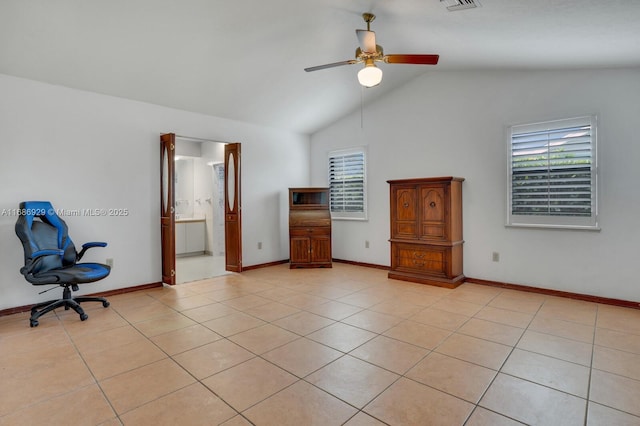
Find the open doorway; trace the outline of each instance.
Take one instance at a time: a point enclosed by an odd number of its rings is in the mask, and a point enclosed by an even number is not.
[[[175,223],[176,285],[226,274],[225,261],[224,205],[225,197],[224,144],[219,142],[200,140],[176,136],[174,161]]]
[[[197,194],[201,193],[189,181],[187,168],[181,172],[182,176],[181,181],[186,187],[187,195],[180,195],[180,200],[189,202],[180,202],[181,212],[177,212],[175,188],[179,179],[176,175],[176,161],[180,161],[182,156],[187,157],[202,158],[204,151],[207,167],[218,164],[215,153],[210,152],[211,146],[202,144],[208,141],[218,147],[222,146],[223,154],[223,168],[218,167],[217,171],[224,174],[224,197],[222,203],[224,207],[224,271],[242,272],[241,189],[240,169],[241,143],[230,143],[179,136],[172,133],[160,135],[160,144],[161,218],[162,282],[172,285],[177,284],[176,259],[176,247],[180,254],[207,254],[207,243],[211,249],[215,251],[215,245],[207,240],[206,209],[197,209],[196,204],[201,206],[210,198],[208,204],[214,205],[213,190],[198,199]],[[180,280],[184,282],[208,277],[204,276],[195,278],[191,276]],[[205,175],[204,186],[212,174],[207,171],[201,174]],[[195,239],[187,238],[188,233],[197,234],[198,246]],[[176,218],[180,219],[180,226],[176,237]],[[215,229],[212,212],[209,229]],[[200,247],[204,233],[204,250]],[[192,176],[198,175],[196,171],[191,170]],[[201,233],[202,223],[204,223],[205,231]],[[205,275],[216,276],[207,271]],[[175,152],[180,144],[179,154]],[[199,226],[186,226],[199,223]],[[224,273],[219,271],[213,274]]]

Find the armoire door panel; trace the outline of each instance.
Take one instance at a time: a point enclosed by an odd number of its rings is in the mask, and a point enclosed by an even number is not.
[[[396,217],[398,221],[416,221],[416,188],[401,188],[396,191]]]
[[[392,218],[393,216],[391,234],[392,238],[400,238],[413,239],[418,238],[417,215],[416,203],[417,199],[416,195],[417,191],[415,187],[406,188],[405,187],[395,188],[392,192]]]
[[[429,238],[442,239],[446,238],[445,230],[445,226],[441,224],[439,225],[427,223],[423,223],[421,230],[421,236]]]
[[[420,217],[421,221],[420,238],[446,240],[447,238],[447,208],[445,190],[446,188],[442,185],[436,186],[420,186],[420,192],[421,196],[420,201]]]
[[[397,222],[395,227],[395,231],[393,234],[393,238],[402,238],[413,239],[417,238],[417,229],[415,221],[413,222]]]
[[[423,221],[444,223],[445,219],[445,200],[444,189],[441,185],[436,187],[425,187],[421,188],[421,204],[422,204],[420,212],[422,216]]]

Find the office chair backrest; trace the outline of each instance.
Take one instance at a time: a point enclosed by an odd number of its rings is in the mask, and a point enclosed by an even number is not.
[[[16,233],[23,244],[25,263],[35,251],[47,249],[56,249],[65,250],[63,255],[51,255],[42,257],[31,273],[36,273],[73,265],[76,263],[77,251],[72,241],[68,235],[68,228],[66,224],[56,213],[50,202],[46,201],[25,201],[20,204],[20,215],[15,226]]]

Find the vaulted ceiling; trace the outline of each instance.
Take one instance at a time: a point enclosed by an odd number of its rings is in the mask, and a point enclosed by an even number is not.
[[[452,12],[437,0],[0,0],[0,73],[232,119],[311,134],[369,101],[425,73],[467,69],[564,69],[602,67],[640,67],[640,0],[477,0],[482,7]],[[387,53],[440,53],[440,63],[436,66],[381,64],[384,74],[382,83],[373,89],[361,89],[355,76],[362,65],[352,65],[306,73],[304,68],[353,58],[357,42],[354,29],[367,27],[360,16],[364,11],[377,14],[371,28]]]

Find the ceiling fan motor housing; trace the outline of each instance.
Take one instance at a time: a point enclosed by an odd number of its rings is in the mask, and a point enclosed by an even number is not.
[[[363,52],[361,48],[359,47],[356,49],[355,56],[358,61],[367,61],[365,60],[371,58],[377,61],[383,61],[384,53],[383,54],[383,49],[380,45],[376,45],[376,53],[369,53]]]

